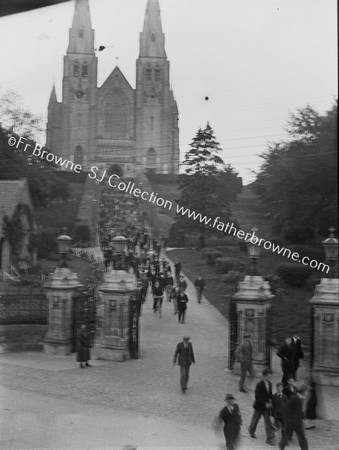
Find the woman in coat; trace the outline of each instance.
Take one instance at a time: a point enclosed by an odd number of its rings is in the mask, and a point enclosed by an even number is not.
[[[90,336],[85,324],[81,324],[80,331],[78,335],[77,344],[77,360],[80,364],[80,368],[91,367],[89,363],[88,362],[90,359]]]

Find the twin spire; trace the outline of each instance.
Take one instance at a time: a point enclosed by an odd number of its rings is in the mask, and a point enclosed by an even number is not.
[[[69,45],[66,53],[73,53],[94,54],[94,31],[91,26],[91,22],[89,4],[88,0],[76,0],[74,14],[73,18],[72,27],[69,31]]]
[[[160,9],[158,0],[147,0],[147,3],[145,16],[143,30],[140,34],[140,57],[151,57],[166,58],[165,45],[165,38],[162,29],[160,14]],[[94,31],[92,28],[90,15],[89,0],[76,0],[72,26],[69,32],[70,36],[67,53],[94,54]]]

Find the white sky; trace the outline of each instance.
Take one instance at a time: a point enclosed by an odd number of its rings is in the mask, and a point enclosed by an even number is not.
[[[209,121],[222,148],[224,161],[233,165],[247,184],[255,178],[251,170],[259,170],[261,159],[257,156],[264,151],[269,140],[280,140],[286,137],[285,127],[290,113],[309,104],[320,112],[328,111],[337,97],[337,5],[335,0],[159,0],[167,55],[170,62],[170,80],[179,109],[180,145],[182,158],[196,132]],[[6,17],[0,18],[0,94],[9,89],[17,91],[27,106],[46,120],[47,106],[52,86],[55,82],[59,102],[61,98],[63,59],[68,43],[68,30],[71,26],[74,8],[74,1]],[[118,55],[120,68],[134,89],[136,61],[139,51],[139,33],[142,29],[147,0],[90,0],[92,26],[95,31],[95,46],[104,45],[110,48],[98,53],[98,81],[100,87],[115,66]],[[45,136],[41,136],[41,143],[45,143]]]

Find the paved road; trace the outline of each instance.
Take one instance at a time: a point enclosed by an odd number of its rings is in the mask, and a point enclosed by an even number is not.
[[[264,427],[260,422],[255,440],[248,438],[247,429],[252,413],[254,379],[250,384],[249,394],[237,392],[238,378],[225,370],[227,364],[228,332],[227,321],[204,299],[201,305],[197,304],[193,286],[189,282],[188,291],[189,302],[186,324],[178,324],[171,303],[164,302],[162,320],[153,315],[151,296],[147,298],[140,321],[141,329],[140,335],[141,357],[137,360],[130,360],[123,363],[94,360],[92,369],[80,370],[73,355],[64,357],[45,355],[41,353],[14,353],[0,355],[1,405],[0,417],[1,431],[0,449],[76,448],[121,449],[127,445],[134,445],[137,449],[218,449],[223,441],[222,436],[217,436],[211,429],[212,420],[223,406],[225,393],[229,392],[235,394],[243,416],[242,449],[266,449]],[[196,356],[196,365],[192,367],[189,388],[186,394],[182,394],[179,387],[179,369],[171,365],[175,346],[184,334],[190,334]],[[318,421],[316,431],[307,432],[311,449],[337,450],[339,422]],[[274,381],[281,377],[278,371],[275,375]],[[297,449],[297,445],[290,445],[289,450]],[[339,395],[336,389],[331,397]]]

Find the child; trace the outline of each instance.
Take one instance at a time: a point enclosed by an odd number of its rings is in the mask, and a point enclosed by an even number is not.
[[[283,392],[283,383],[276,383],[276,393],[274,393],[273,398],[272,405],[273,403],[272,413],[274,420],[274,426],[277,430],[281,428],[282,437],[285,432],[286,426],[285,406],[287,401],[287,396]]]

